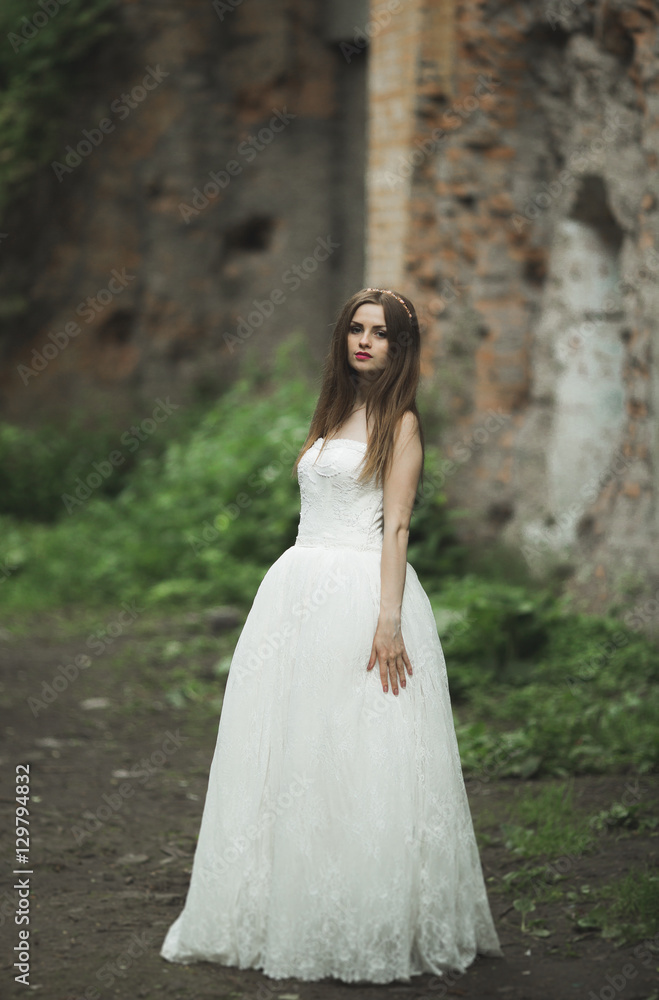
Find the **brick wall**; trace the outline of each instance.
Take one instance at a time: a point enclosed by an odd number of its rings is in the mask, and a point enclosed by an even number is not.
[[[657,384],[651,357],[659,313],[658,122],[657,8],[646,3],[580,5],[562,2],[494,3],[424,0],[422,8],[402,13],[397,35],[406,47],[405,87],[415,76],[413,131],[404,119],[411,95],[396,87],[392,105],[401,121],[387,152],[370,139],[369,168],[404,158],[415,165],[390,201],[383,185],[370,189],[369,278],[406,290],[417,304],[423,322],[425,391],[434,396],[445,421],[440,443],[448,464],[445,486],[454,503],[469,511],[463,530],[470,542],[499,542],[521,552],[535,572],[557,571],[591,611],[628,603],[659,584],[659,549],[655,514],[659,442],[656,428]],[[374,40],[371,85],[373,120],[386,93],[384,71],[393,39],[385,31]],[[413,21],[417,29],[402,34],[402,24]]]
[[[416,95],[417,60],[422,22],[421,0],[380,0],[371,4],[370,37],[370,61],[368,85],[368,141],[366,270],[367,284],[379,287],[401,287],[410,223],[411,178],[412,168],[409,159],[414,126],[414,111]]]

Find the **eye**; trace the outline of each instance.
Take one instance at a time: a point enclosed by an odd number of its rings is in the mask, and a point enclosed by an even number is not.
[[[361,334],[363,328],[358,324],[351,324],[349,329],[349,333],[354,334]],[[387,338],[387,332],[383,330],[373,330],[374,335],[380,338]]]

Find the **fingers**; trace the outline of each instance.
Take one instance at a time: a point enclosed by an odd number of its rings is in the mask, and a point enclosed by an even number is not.
[[[396,668],[398,672],[400,684],[403,689],[406,685],[405,666],[404,661],[402,655],[396,659]]]
[[[377,661],[379,668],[380,676],[383,692],[388,693],[390,683],[393,695],[398,695],[400,687],[406,688],[406,669],[411,677],[413,672],[412,665],[404,645],[399,652],[389,651],[385,648],[381,648],[378,643],[374,641],[367,669],[371,670]]]
[[[397,696],[399,692],[398,686],[397,657],[392,657],[387,661],[387,665],[391,681],[392,693]]]
[[[391,681],[391,687],[393,695],[398,695],[399,691],[399,682],[401,687],[406,687],[405,666],[400,653],[389,656],[383,656],[380,661],[380,674],[384,692],[387,693],[388,689],[388,681]]]
[[[384,693],[388,693],[388,662],[384,656],[379,656],[378,660],[380,671],[380,676],[383,689]]]

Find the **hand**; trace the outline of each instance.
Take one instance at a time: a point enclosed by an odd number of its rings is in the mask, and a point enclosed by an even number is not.
[[[377,661],[379,665],[381,681],[384,693],[388,693],[388,681],[391,680],[392,691],[394,695],[398,695],[398,685],[399,679],[401,687],[406,687],[405,667],[411,677],[413,672],[403,639],[400,624],[395,622],[387,624],[378,622],[368,665],[367,671],[372,669]]]

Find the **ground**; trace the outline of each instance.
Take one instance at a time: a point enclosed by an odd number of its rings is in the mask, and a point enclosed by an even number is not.
[[[592,849],[579,858],[545,859],[562,877],[559,891],[539,904],[524,928],[509,885],[511,871],[520,868],[500,834],[520,781],[466,781],[493,912],[505,957],[478,957],[466,973],[441,980],[429,974],[386,985],[271,980],[259,972],[202,963],[189,966],[169,964],[158,956],[163,937],[184,901],[217,730],[219,700],[164,695],[165,665],[153,657],[155,635],[175,654],[180,640],[195,630],[207,632],[194,668],[212,686],[213,666],[234,640],[208,631],[213,620],[191,615],[161,619],[144,615],[132,633],[128,630],[91,658],[91,665],[54,684],[60,666],[89,651],[90,619],[70,613],[17,623],[8,619],[0,633],[0,689],[6,738],[1,756],[4,878],[0,902],[2,998],[24,997],[33,991],[46,1000],[130,1000],[134,998],[298,1000],[463,997],[475,1000],[561,1000],[565,998],[641,1000],[658,997],[659,937],[648,950],[637,941],[618,948],[595,929],[578,929],[577,920],[588,913],[589,891],[645,861],[656,864],[658,838],[652,828],[603,830]],[[15,982],[13,964],[20,927],[13,922],[17,899],[14,833],[14,777],[18,764],[30,765],[30,986]],[[577,777],[575,804],[593,814],[623,800],[631,786],[647,808],[656,809],[659,792],[657,775],[619,775]],[[44,681],[55,695],[51,702],[27,702],[44,694]],[[566,905],[566,887],[577,900]]]

